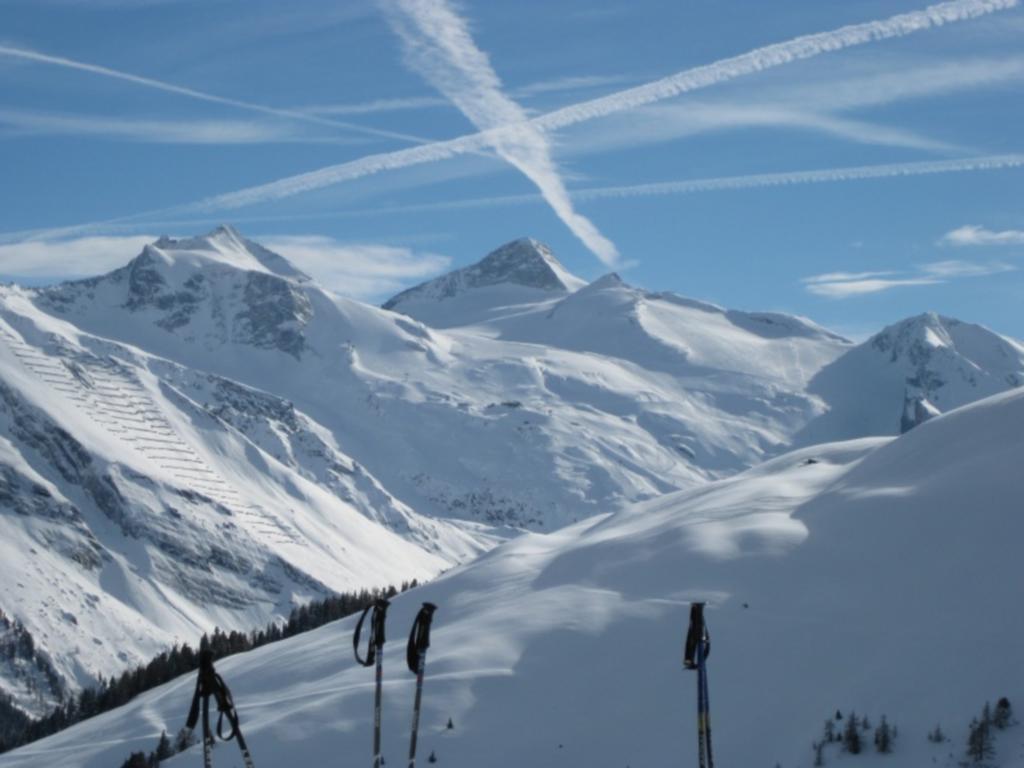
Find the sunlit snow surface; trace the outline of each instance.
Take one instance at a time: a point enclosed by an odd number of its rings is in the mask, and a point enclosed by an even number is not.
[[[725,309],[672,294],[644,291],[611,274],[587,286],[567,272],[543,245],[526,239],[502,247],[477,265],[413,289],[390,312],[327,293],[283,259],[226,227],[199,238],[157,240],[122,270],[40,291],[0,286],[0,461],[2,578],[0,609],[24,623],[70,689],[145,660],[174,641],[194,640],[214,626],[247,630],[286,613],[292,605],[330,591],[430,577],[523,530],[547,531],[729,476],[801,444],[899,432],[902,413],[931,415],[1024,383],[1024,346],[982,328],[932,314],[911,318],[856,346],[801,317]],[[42,712],[54,695],[33,696],[18,661],[0,665],[0,685],[30,711]],[[744,536],[720,536],[713,527],[700,533],[703,550],[728,556]],[[757,538],[760,521],[745,536]]]
[[[793,452],[730,479],[652,501],[548,535],[527,535],[395,601],[389,615],[384,717],[385,755],[392,765],[405,759],[413,680],[404,666],[404,634],[423,599],[439,604],[428,664],[421,755],[436,751],[440,765],[506,767],[564,765],[659,766],[689,763],[695,750],[695,677],[680,668],[688,601],[706,598],[713,645],[709,665],[716,760],[722,765],[812,765],[811,745],[834,710],[887,717],[900,728],[891,766],[957,765],[968,722],[986,700],[1024,701],[1024,614],[1019,610],[1024,481],[1019,470],[1024,394],[1015,391],[939,417],[897,439],[868,439]],[[220,663],[219,669],[233,688],[257,765],[356,763],[370,756],[372,673],[351,660],[351,619]],[[123,708],[5,756],[0,766],[117,766],[130,750],[152,749],[161,730],[175,731],[184,720],[194,681],[189,676],[143,696]],[[998,766],[1024,766],[1024,733],[1018,725],[997,740]],[[939,722],[953,741],[933,746],[924,736]],[[232,763],[234,745],[218,746],[218,759]],[[168,764],[191,764],[199,758],[195,749]],[[832,746],[825,760],[847,763]]]

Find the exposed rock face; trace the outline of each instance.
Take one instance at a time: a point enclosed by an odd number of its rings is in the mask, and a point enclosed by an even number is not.
[[[577,289],[583,285],[583,281],[571,275],[558,261],[547,246],[530,238],[523,238],[503,245],[475,264],[452,272],[399,293],[383,305],[385,309],[401,311],[404,305],[414,301],[441,301],[452,298],[471,290],[492,286],[505,285],[516,286],[554,293],[566,293]]]
[[[262,349],[279,350],[299,359],[306,348],[305,329],[313,315],[312,303],[304,291],[310,279],[278,255],[246,239],[230,228],[222,227],[202,237],[179,240],[164,237],[144,249],[131,263],[102,277],[70,282],[40,291],[38,302],[70,317],[88,310],[96,301],[111,302],[138,315],[139,322],[148,322],[167,332],[187,337],[201,336],[207,346],[231,343],[251,345]]]

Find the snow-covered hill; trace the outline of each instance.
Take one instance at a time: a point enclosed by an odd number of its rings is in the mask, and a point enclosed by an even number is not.
[[[1024,483],[1018,468],[1024,419],[1024,393],[1018,390],[945,414],[896,439],[874,439],[820,446],[785,455],[734,477],[595,518],[550,535],[526,535],[393,602],[385,661],[385,758],[400,761],[406,749],[413,679],[404,667],[403,636],[421,599],[439,604],[428,667],[420,749],[447,766],[667,765],[688,763],[695,750],[694,674],[681,670],[681,647],[690,600],[707,599],[712,645],[709,667],[715,756],[721,765],[811,766],[823,724],[837,709],[896,724],[899,735],[887,764],[901,768],[959,765],[968,723],[984,703],[1005,695],[1019,708],[1024,696],[1024,614],[1016,610],[1024,569],[1018,552],[1024,525],[1019,509]],[[324,764],[340,753],[355,759],[370,752],[372,672],[353,663],[349,641],[354,621],[345,620],[300,637],[225,660],[218,667],[232,687],[257,764]],[[144,695],[131,704],[0,758],[2,768],[107,768],[134,750],[153,750],[161,730],[175,731],[183,722],[194,683],[189,676]],[[1024,767],[1024,730],[1018,725],[997,735],[995,766]],[[874,755],[840,755],[834,743],[824,750],[825,763],[872,763]],[[925,735],[939,723],[951,741],[933,745]],[[197,759],[195,749],[166,763],[186,765]],[[219,760],[232,759],[234,746],[218,746]]]

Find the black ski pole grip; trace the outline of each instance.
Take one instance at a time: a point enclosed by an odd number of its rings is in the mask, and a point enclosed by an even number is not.
[[[407,647],[407,663],[409,670],[418,675],[420,657],[430,646],[430,628],[434,612],[438,606],[428,602],[424,602],[414,621],[409,637]]]
[[[390,602],[386,599],[380,598],[364,609],[357,623],[353,636],[353,646],[355,657],[358,663],[367,667],[371,666],[375,663],[377,651],[384,646],[385,639],[385,626],[386,612]],[[362,657],[360,653],[360,639],[363,626],[368,615],[370,615],[370,631],[366,658]]]
[[[706,640],[708,636],[703,616],[704,602],[695,602],[691,604],[688,632],[685,640],[684,659],[684,668],[693,669],[697,667],[696,656],[698,643],[705,641],[705,655],[708,647]]]

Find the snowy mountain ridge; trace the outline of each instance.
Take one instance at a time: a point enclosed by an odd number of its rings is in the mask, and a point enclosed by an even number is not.
[[[554,269],[549,250],[532,241],[516,241],[450,297],[424,299],[421,307],[442,307],[446,328],[432,328],[404,301],[399,314],[331,294],[279,257],[226,227],[203,237],[157,241],[126,266],[102,276],[42,289],[0,287],[0,523],[5,551],[0,579],[23,586],[0,597],[0,611],[23,625],[52,669],[55,686],[26,667],[0,669],[0,685],[36,713],[60,693],[144,659],[175,640],[190,640],[213,627],[248,630],[323,592],[427,578],[524,530],[547,531],[735,474],[798,445],[873,434],[898,434],[911,402],[911,421],[1020,384],[1024,371],[1022,345],[980,328],[942,318],[918,346],[891,330],[857,346],[801,317],[730,310],[667,293],[644,291],[610,275],[582,288]],[[909,381],[930,381],[927,404],[908,399]],[[549,272],[537,281],[518,270],[525,263]]]

